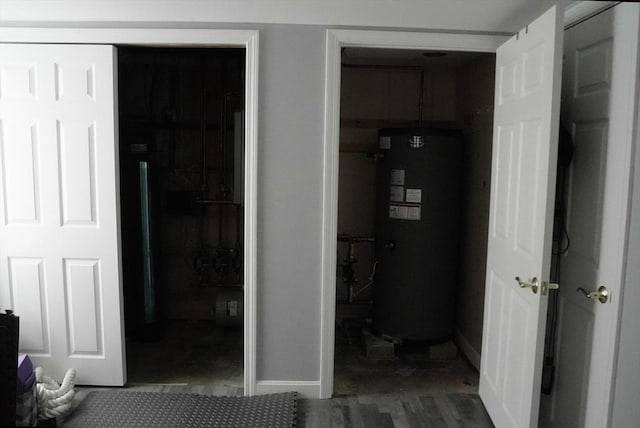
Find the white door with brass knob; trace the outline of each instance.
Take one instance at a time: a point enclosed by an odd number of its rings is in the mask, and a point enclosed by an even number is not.
[[[562,33],[562,10],[553,7],[514,36],[497,50],[490,217],[479,394],[496,427],[528,427],[537,426],[546,315],[548,296],[541,292],[545,281],[549,279],[552,219],[555,182],[555,167],[557,147]]]
[[[565,36],[562,107],[563,126],[572,132],[575,147],[573,159],[567,173],[567,232],[570,239],[568,249],[560,258],[560,287],[557,308],[555,343],[555,380],[551,395],[543,395],[540,423],[541,427],[610,427],[609,416],[619,300],[622,279],[629,192],[629,175],[632,141],[625,133],[634,119],[633,96],[636,79],[635,70],[638,52],[638,25],[640,21],[640,4],[620,4],[567,30]]]

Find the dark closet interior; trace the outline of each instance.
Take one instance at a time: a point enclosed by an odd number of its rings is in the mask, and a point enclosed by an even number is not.
[[[125,324],[128,343],[171,341],[171,337],[181,338],[180,344],[172,343],[168,347],[191,346],[181,340],[192,335],[198,340],[203,356],[210,355],[204,348],[209,345],[221,350],[220,340],[241,344],[243,312],[243,267],[245,50],[236,48],[192,49],[142,48],[119,48],[118,99],[119,104],[121,217]],[[219,332],[208,342],[202,339],[213,331]]]

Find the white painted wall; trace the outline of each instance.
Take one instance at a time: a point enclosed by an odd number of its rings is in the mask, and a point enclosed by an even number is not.
[[[257,380],[319,380],[320,326],[320,292],[322,163],[325,31],[320,27],[269,25],[260,32],[260,53],[258,219],[258,281]]]

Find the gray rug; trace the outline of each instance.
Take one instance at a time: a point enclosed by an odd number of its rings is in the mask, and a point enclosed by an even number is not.
[[[222,427],[255,428],[272,427],[295,427],[297,415],[296,393],[271,394],[251,397],[230,397],[208,396],[193,394],[111,391],[93,391],[88,394],[73,413],[68,416],[62,426],[66,428],[82,428],[103,427],[107,428],[130,427],[179,428]]]

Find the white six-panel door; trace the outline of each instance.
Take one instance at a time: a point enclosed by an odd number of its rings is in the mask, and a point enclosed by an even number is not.
[[[117,149],[116,141],[114,48],[110,46],[39,45],[3,44],[0,48],[0,307],[13,309],[20,318],[20,350],[26,353],[51,376],[60,378],[69,367],[77,368],[79,384],[123,385],[125,381],[120,266]]]
[[[539,290],[534,294],[531,288],[520,288],[514,277],[519,276],[524,283],[535,277],[541,282],[548,280],[550,264],[559,108],[562,33],[561,32],[562,12],[553,7],[497,49],[492,181],[480,383],[479,394],[497,428],[537,426],[546,311],[548,298]]]
[[[567,176],[567,230],[570,238],[568,250],[561,256],[557,331],[555,383],[550,397],[542,402],[541,425],[557,427],[607,427],[613,374],[614,352],[622,278],[629,198],[629,175],[631,160],[631,143],[626,134],[634,120],[633,96],[636,78],[637,46],[640,7],[636,4],[621,4],[566,31],[563,68],[562,111],[563,124],[572,134],[575,146],[574,156]],[[578,288],[592,292],[602,285],[607,287],[610,294],[607,303],[587,298]]]

